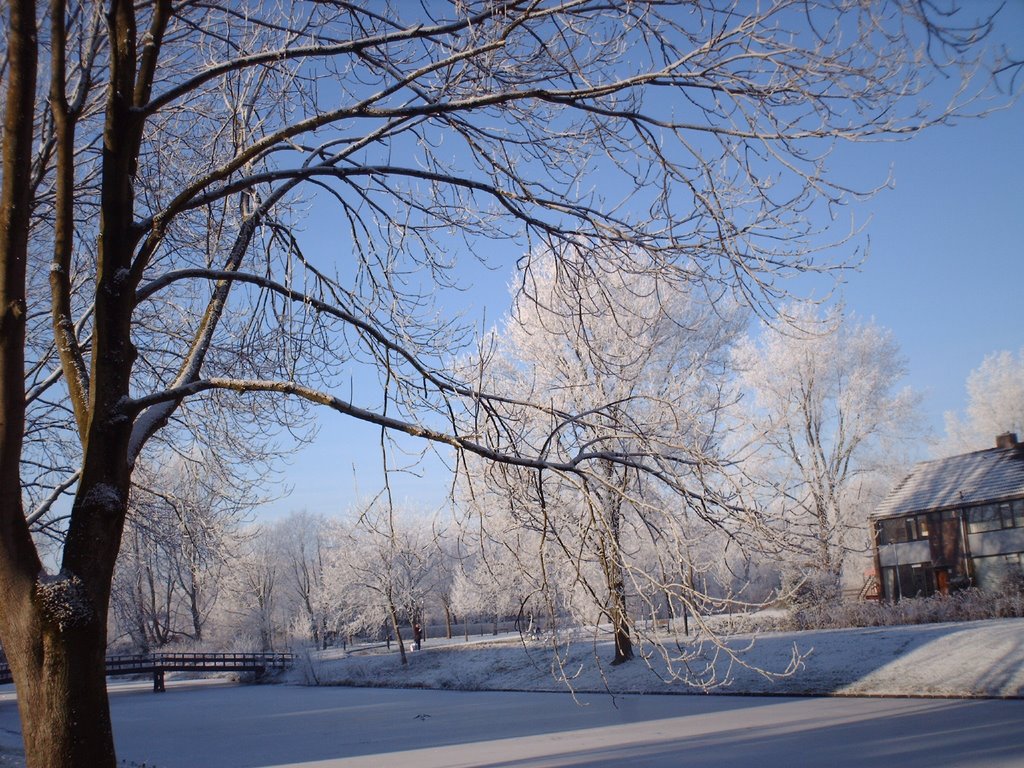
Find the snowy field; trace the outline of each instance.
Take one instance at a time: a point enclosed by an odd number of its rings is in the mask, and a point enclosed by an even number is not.
[[[526,650],[514,640],[448,644],[432,639],[400,669],[397,653],[340,657],[335,653],[291,673],[292,684],[241,686],[219,681],[173,681],[165,694],[152,694],[150,682],[111,683],[111,700],[119,757],[132,768],[343,768],[347,766],[519,766],[587,765],[812,766],[1024,766],[1024,700],[974,700],[967,698],[882,698],[878,696],[1024,697],[1024,619],[970,623],[761,635],[749,659],[766,667],[787,658],[794,643],[809,655],[798,675],[773,682],[745,670],[736,672],[729,692],[858,694],[831,698],[643,695],[666,688],[641,662],[605,670],[605,680],[619,695],[581,693],[588,688],[604,691],[604,682],[592,663],[595,648],[580,648],[572,660],[583,666],[576,680],[577,699],[552,682],[539,645]],[[17,765],[19,723],[11,686],[0,686],[0,766]],[[323,682],[347,680],[380,687],[299,686],[294,680],[314,674]],[[422,690],[427,687],[472,689],[479,691]],[[598,656],[607,657],[609,648],[597,647]]]
[[[1024,697],[1024,618],[987,621],[786,633],[759,634],[752,649],[740,656],[745,666],[719,661],[718,672],[729,683],[715,692],[768,694],[990,697]],[[542,642],[522,642],[517,636],[494,642],[482,637],[472,641],[428,639],[422,651],[408,654],[409,664],[404,670],[397,662],[398,653],[345,656],[330,650],[308,667],[300,663],[291,676],[292,682],[463,690],[565,691],[567,687],[552,676],[551,649]],[[691,693],[684,685],[664,682],[664,669],[654,657],[649,665],[640,660],[614,668],[606,664],[613,654],[611,643],[578,643],[563,664],[574,691],[628,693]],[[768,678],[756,670],[784,671],[795,648],[802,657],[798,671],[786,677]],[[729,640],[734,647],[745,647],[751,638],[743,635]]]

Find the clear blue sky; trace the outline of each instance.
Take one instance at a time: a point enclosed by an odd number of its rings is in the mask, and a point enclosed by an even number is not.
[[[891,166],[896,187],[852,208],[857,222],[865,224],[864,238],[869,244],[868,259],[858,273],[850,274],[842,291],[848,309],[863,317],[870,317],[893,332],[909,362],[906,383],[924,394],[925,415],[934,431],[942,432],[943,412],[965,407],[965,377],[992,351],[1024,348],[1024,102],[988,117],[926,132],[909,142],[861,145],[844,148],[833,163],[838,176],[871,185],[882,182]],[[355,498],[377,492],[381,486],[379,430],[333,414],[324,413],[317,442],[295,454],[284,476],[293,491],[260,511],[275,516],[295,509],[328,514],[342,512]],[[440,463],[433,459],[420,467],[421,478],[407,473],[394,476],[391,483],[395,501],[432,509],[443,503],[450,479]],[[493,325],[507,309],[509,273],[478,274],[470,296],[475,316]],[[1010,28],[1024,29],[1024,2],[1011,1]]]

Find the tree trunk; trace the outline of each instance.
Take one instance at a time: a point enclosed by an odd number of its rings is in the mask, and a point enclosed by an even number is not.
[[[190,610],[193,628],[193,639],[197,642],[203,641],[203,619],[199,604],[199,586],[193,573],[192,588],[189,592],[189,598]]]
[[[59,626],[47,625],[42,637],[26,638],[16,644],[28,652],[11,654],[22,659],[15,677],[27,763],[34,768],[113,768],[116,764],[106,687],[105,662],[106,630],[96,620],[83,626],[61,630]]]
[[[112,558],[107,579],[103,567],[96,571],[100,578],[81,580],[73,569],[54,579],[42,578],[42,569],[22,509],[20,467],[24,420],[25,278],[29,207],[28,187],[32,156],[37,43],[35,4],[24,0],[12,0],[8,6],[6,93],[3,136],[3,178],[0,205],[0,595],[0,632],[15,682],[27,762],[34,768],[113,768],[116,764],[107,702],[104,660]],[[108,541],[96,541],[96,559],[109,554]]]
[[[625,583],[619,568],[613,564],[611,568],[611,574],[609,615],[613,626],[613,634],[615,645],[615,652],[611,665],[621,664],[633,658],[633,646],[631,636],[631,628],[627,610],[625,595]]]
[[[445,615],[446,631],[446,639],[452,639],[452,615],[448,601],[442,602]]]
[[[608,512],[608,530],[607,539],[601,542],[601,559],[605,573],[608,595],[607,613],[612,624],[615,649],[612,665],[618,665],[633,659],[633,648],[631,636],[631,629],[626,600],[626,588],[620,549],[621,515],[617,506],[618,502],[613,502]]]
[[[388,610],[395,638],[398,645],[400,656],[400,661],[403,666],[407,665],[408,661],[406,651],[400,629],[400,624],[396,608],[389,595],[388,602]]]

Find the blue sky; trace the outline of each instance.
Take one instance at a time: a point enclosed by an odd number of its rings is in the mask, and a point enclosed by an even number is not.
[[[1021,315],[1024,286],[1024,102],[981,119],[928,131],[907,142],[857,145],[842,148],[832,163],[839,178],[859,180],[866,186],[883,182],[891,167],[895,187],[850,208],[857,223],[865,225],[861,243],[868,245],[868,258],[858,272],[849,274],[841,293],[849,310],[892,330],[908,361],[908,375],[904,383],[923,393],[924,416],[935,433],[942,432],[943,412],[965,407],[965,378],[990,352],[1024,348],[1024,319]],[[321,415],[319,439],[294,455],[283,476],[291,491],[259,511],[274,516],[294,510],[331,514],[341,512],[357,499],[377,492],[381,486],[379,430],[330,413]],[[432,510],[442,503],[450,480],[439,461],[427,461],[416,474],[400,473],[390,480],[395,501]],[[492,326],[507,309],[509,272],[485,273],[478,269],[472,289],[466,296],[473,316]],[[1024,22],[1024,4],[1011,2],[1012,20]]]

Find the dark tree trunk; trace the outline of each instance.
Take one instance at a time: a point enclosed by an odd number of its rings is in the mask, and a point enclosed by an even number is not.
[[[611,581],[609,613],[613,628],[613,634],[615,646],[615,653],[611,663],[616,666],[632,659],[634,655],[631,634],[631,627],[626,605],[625,584],[620,569],[613,564]]]
[[[608,590],[608,615],[612,624],[615,649],[612,665],[618,665],[633,659],[633,648],[631,636],[631,629],[626,598],[626,588],[620,543],[621,514],[616,500],[608,513],[609,530],[607,540],[602,543],[602,557]]]
[[[8,7],[5,122],[3,140],[3,180],[0,204],[0,594],[0,632],[15,681],[27,761],[34,768],[115,767],[115,758],[107,704],[104,662],[107,608],[113,559],[97,568],[110,553],[109,542],[81,538],[82,528],[76,529],[79,557],[65,558],[65,570],[54,578],[46,578],[29,532],[21,502],[20,460],[24,427],[24,397],[25,284],[29,205],[28,189],[32,148],[37,47],[35,3],[13,0]],[[90,510],[89,492],[102,491],[84,475],[75,507]],[[120,532],[116,517],[124,513],[123,502],[113,521],[107,516],[102,527]]]
[[[396,608],[389,595],[388,600],[388,608],[394,634],[399,650],[401,663],[403,666],[408,663],[406,651],[400,629],[400,624]]]
[[[446,633],[446,639],[452,639],[452,614],[448,602],[444,601],[442,604],[445,615]]]
[[[44,768],[65,768],[69,766],[116,766],[107,696],[104,660],[106,641],[105,627],[100,628],[95,620],[80,627],[62,630],[56,626],[47,626],[35,649],[43,651],[29,675],[29,682],[16,680],[26,754],[29,766]]]
[[[193,629],[193,639],[200,643],[203,638],[203,618],[199,603],[199,585],[193,573],[192,583],[192,587],[189,591],[189,599],[190,611]]]

